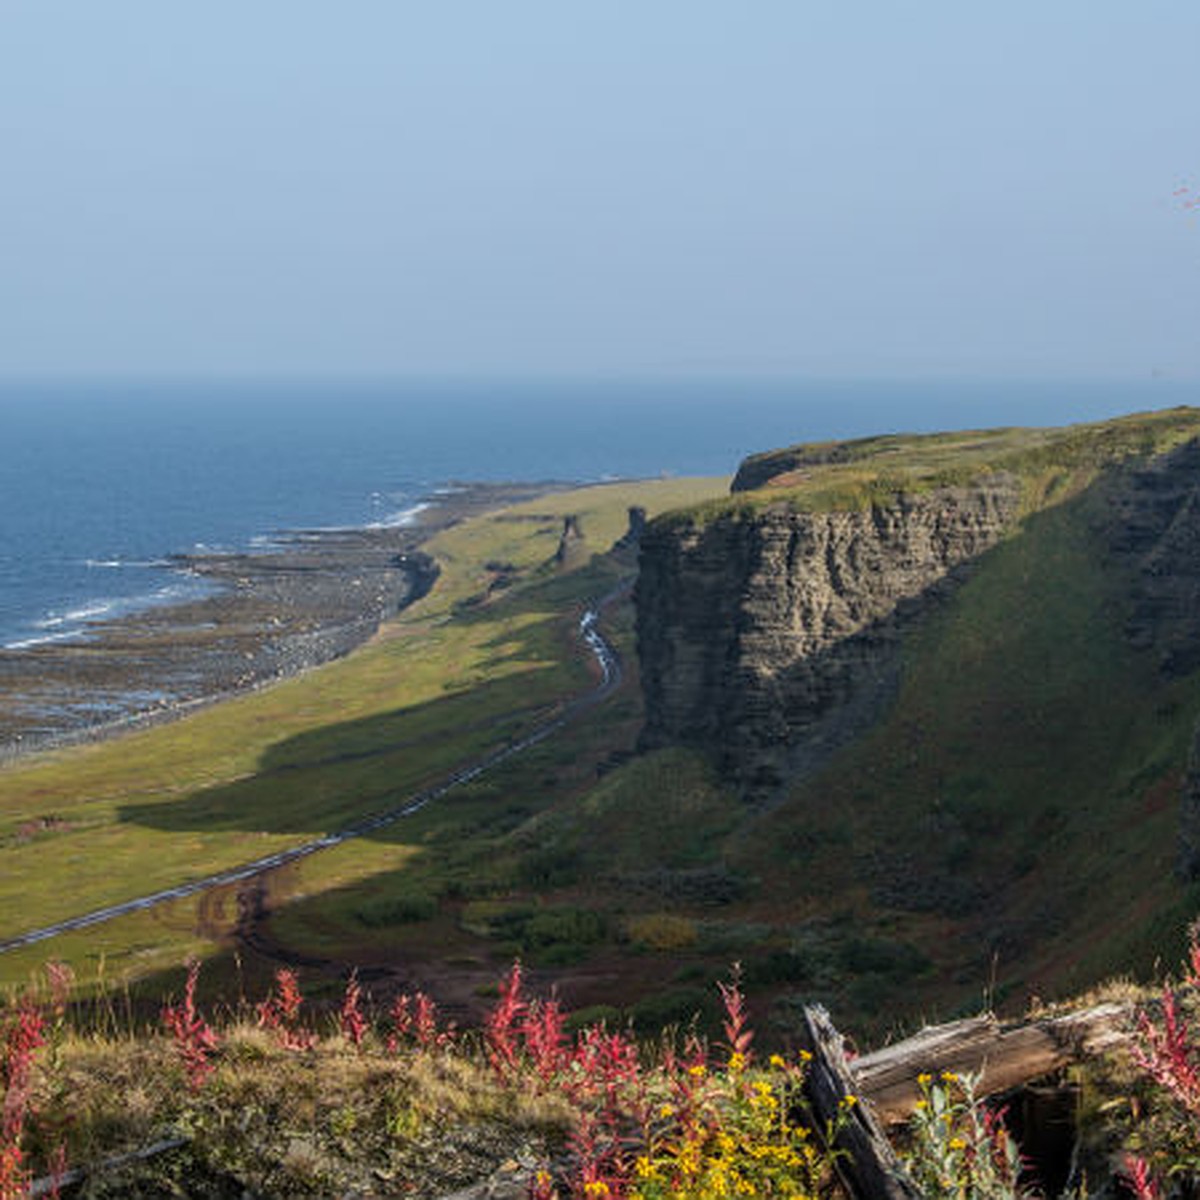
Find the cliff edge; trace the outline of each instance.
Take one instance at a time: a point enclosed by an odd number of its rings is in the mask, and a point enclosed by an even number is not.
[[[1056,430],[1003,430],[914,437],[891,435],[848,442],[805,445],[754,455],[740,465],[727,503],[660,517],[644,531],[636,596],[638,642],[646,715],[642,747],[681,744],[704,748],[743,794],[758,800],[819,769],[836,750],[875,723],[895,694],[904,635],[950,595],[1000,539],[1016,535],[1029,516],[1091,491],[1104,493],[1103,544],[1115,570],[1129,573],[1128,638],[1143,646],[1155,645],[1176,674],[1200,665],[1200,417],[1192,409]],[[1051,574],[1034,586],[1054,586]]]

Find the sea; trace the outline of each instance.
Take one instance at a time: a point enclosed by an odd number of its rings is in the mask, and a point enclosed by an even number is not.
[[[1022,425],[1055,425],[1200,402],[1200,384],[1160,379],[1135,381],[706,379],[287,381],[29,381],[0,383],[0,647],[14,650],[86,635],[89,623],[193,597],[206,585],[170,566],[171,553],[266,548],[283,531],[402,523],[456,482],[549,480],[583,482],[678,475],[728,475],[748,453],[799,442],[875,434]]]

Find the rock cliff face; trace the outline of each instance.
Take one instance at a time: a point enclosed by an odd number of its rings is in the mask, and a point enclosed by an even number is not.
[[[1133,644],[1157,653],[1159,669],[1168,677],[1181,677],[1200,667],[1200,441],[1190,441],[1138,468],[1124,472],[1110,499],[1108,541],[1115,558],[1133,571],[1132,610],[1125,629]]]
[[[1116,564],[1132,574],[1131,605],[1124,631],[1134,645],[1154,655],[1161,674],[1168,679],[1184,677],[1200,667],[1200,441],[1193,440],[1123,476],[1110,495],[1107,541]],[[1181,789],[1178,873],[1188,881],[1200,880],[1200,724],[1196,726]]]
[[[878,715],[894,688],[900,633],[1000,537],[1016,517],[1021,485],[1014,477],[997,472],[976,485],[897,496],[893,504],[859,511],[800,513],[782,503],[759,510],[734,510],[706,523],[683,517],[650,523],[643,535],[636,599],[638,643],[647,714],[642,744],[686,743],[715,751],[722,770],[753,798],[768,795],[785,779],[814,768]]]

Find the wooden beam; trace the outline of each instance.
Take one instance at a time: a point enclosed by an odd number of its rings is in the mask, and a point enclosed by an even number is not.
[[[1132,1006],[1110,1003],[1068,1014],[1004,1026],[991,1014],[924,1029],[912,1038],[854,1060],[851,1070],[861,1093],[868,1097],[883,1123],[895,1123],[906,1121],[920,1095],[917,1078],[922,1072],[936,1076],[945,1071],[976,1077],[975,1094],[980,1097],[1005,1091],[1091,1055],[1101,1053],[1127,1043],[1132,1029]]]
[[[844,1115],[844,1122],[835,1142],[835,1148],[843,1152],[837,1159],[836,1168],[844,1186],[854,1200],[921,1200],[921,1194],[907,1175],[883,1133],[869,1102],[863,1100],[858,1085],[845,1059],[842,1036],[836,1031],[824,1007],[808,1005],[802,1012],[813,1058],[805,1076],[805,1087],[818,1132]],[[847,1098],[852,1096],[856,1099],[847,1106]]]

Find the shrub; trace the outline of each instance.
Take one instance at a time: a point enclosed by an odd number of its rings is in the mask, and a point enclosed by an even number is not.
[[[657,952],[671,952],[694,946],[698,936],[696,922],[691,919],[664,912],[658,912],[630,918],[627,923],[628,938],[636,945]]]
[[[367,902],[354,909],[354,915],[358,921],[369,928],[381,928],[430,920],[437,914],[438,906],[436,898],[427,892],[414,890],[393,896],[381,897]]]

